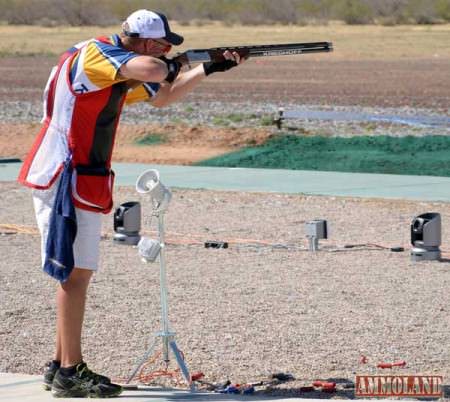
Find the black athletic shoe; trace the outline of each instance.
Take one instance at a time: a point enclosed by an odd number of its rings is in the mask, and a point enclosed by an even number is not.
[[[44,374],[43,385],[44,390],[49,391],[52,389],[52,386],[54,378],[60,366],[60,362],[56,363],[53,361],[49,361],[46,365],[46,370]],[[92,373],[96,378],[98,383],[107,384],[111,384],[111,380],[108,377],[94,373]]]
[[[76,366],[76,374],[69,376],[63,376],[59,370],[54,377],[52,385],[52,392],[54,397],[61,398],[85,397],[98,398],[106,398],[118,396],[122,391],[122,387],[116,384],[111,383],[109,378],[96,374],[89,369],[84,361]]]
[[[59,368],[59,364],[55,364],[52,360],[46,364],[46,370],[44,374],[43,385],[44,390],[50,391],[52,387],[53,380],[56,373]]]

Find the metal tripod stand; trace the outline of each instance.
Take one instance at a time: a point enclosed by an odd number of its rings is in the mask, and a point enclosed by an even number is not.
[[[158,332],[154,334],[154,340],[147,352],[146,352],[129,378],[127,383],[130,383],[142,366],[149,358],[153,354],[160,338],[162,342],[162,348],[163,360],[167,367],[170,360],[169,356],[171,350],[175,358],[184,379],[192,392],[196,390],[195,385],[192,381],[189,371],[185,363],[182,355],[175,342],[175,332],[170,331],[169,327],[168,312],[167,287],[165,263],[164,215],[164,211],[154,210],[153,215],[158,217],[158,227],[160,251],[159,250],[160,273],[160,295],[161,305],[162,331]]]

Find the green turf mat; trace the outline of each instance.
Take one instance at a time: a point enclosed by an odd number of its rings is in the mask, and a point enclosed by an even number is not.
[[[417,137],[365,136],[348,138],[336,137],[304,137],[289,135],[277,135],[261,146],[245,148],[239,151],[197,163],[202,166],[242,167],[261,168],[277,168],[297,170],[307,170],[353,172],[378,173],[416,175],[450,176],[450,137],[444,136],[437,136]]]

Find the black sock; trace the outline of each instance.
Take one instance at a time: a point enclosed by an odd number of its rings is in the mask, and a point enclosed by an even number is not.
[[[76,368],[78,365],[78,364],[73,366],[67,367],[60,367],[59,369],[59,373],[64,376],[66,377],[71,376],[75,374],[76,374]]]
[[[61,364],[61,362],[56,360],[52,360],[50,363],[50,365],[48,366],[50,370],[56,370],[60,368]]]

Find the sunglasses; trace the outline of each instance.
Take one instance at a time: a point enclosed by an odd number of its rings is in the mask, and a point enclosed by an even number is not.
[[[172,45],[164,42],[161,42],[155,39],[152,39],[153,43],[162,51],[166,53],[170,51],[172,47]]]

